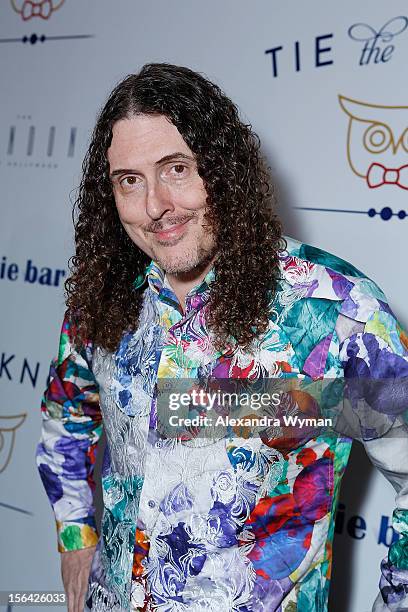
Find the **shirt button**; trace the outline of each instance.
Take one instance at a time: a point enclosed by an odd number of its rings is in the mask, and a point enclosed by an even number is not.
[[[157,441],[155,444],[155,447],[158,449],[162,447],[162,445],[161,441]]]
[[[180,324],[175,324],[173,328],[173,334],[177,337],[179,337],[181,334],[182,333],[181,326]]]
[[[150,500],[148,501],[148,505],[150,508],[154,508],[156,505],[156,504],[154,500]]]

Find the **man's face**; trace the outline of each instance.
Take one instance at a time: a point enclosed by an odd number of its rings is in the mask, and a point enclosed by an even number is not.
[[[207,196],[202,179],[198,173],[194,155],[185,142],[176,127],[162,115],[139,115],[118,121],[113,126],[113,138],[108,153],[110,173],[116,205],[122,225],[133,242],[160,265],[167,273],[176,274],[190,271],[207,264],[213,259],[216,251],[214,237],[209,228],[203,227]]]

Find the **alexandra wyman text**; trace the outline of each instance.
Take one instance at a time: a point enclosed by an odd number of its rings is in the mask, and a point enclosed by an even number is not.
[[[215,420],[212,417],[199,415],[192,418],[186,418],[173,415],[168,419],[171,427],[202,427],[221,426],[226,427],[230,426],[235,427],[239,426],[246,427],[295,427],[297,428],[310,427],[314,428],[319,427],[333,427],[333,420],[330,418],[302,418],[297,416],[287,415],[280,418],[271,418],[266,416],[258,417],[252,417],[234,418],[227,416],[218,416]]]

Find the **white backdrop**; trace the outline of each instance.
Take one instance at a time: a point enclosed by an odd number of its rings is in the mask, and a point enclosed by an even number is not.
[[[406,86],[406,62],[408,46],[408,13],[405,1],[345,0],[340,3],[263,0],[180,0],[176,2],[129,0],[47,0],[32,2],[2,0],[0,8],[0,176],[1,186],[0,271],[1,312],[0,389],[0,590],[62,590],[53,516],[35,466],[34,453],[41,432],[40,402],[51,357],[55,354],[64,307],[62,276],[72,251],[71,201],[74,189],[79,183],[81,163],[98,110],[117,81],[151,61],[163,61],[190,66],[217,82],[239,106],[244,117],[259,134],[277,184],[286,233],[346,258],[380,284],[404,326],[408,328],[406,259],[408,218],[408,175],[400,172],[401,185],[391,183],[374,187],[383,178],[383,170],[375,165],[368,182],[365,177],[372,162],[393,170],[408,163],[408,102]],[[390,485],[370,467],[359,448],[353,454],[341,495],[341,511],[335,543],[334,579],[329,610],[341,612],[366,612],[376,595],[380,560],[386,553],[393,533],[385,528],[393,510],[394,494]],[[387,181],[396,181],[396,172],[384,175]],[[381,521],[385,538],[379,543]]]

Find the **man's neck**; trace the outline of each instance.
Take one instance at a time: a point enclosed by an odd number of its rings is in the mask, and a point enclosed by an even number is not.
[[[172,274],[166,273],[166,279],[177,297],[181,306],[182,306],[183,312],[185,311],[185,300],[186,296],[195,286],[199,285],[213,266],[214,258],[205,265],[188,272],[176,274]]]

